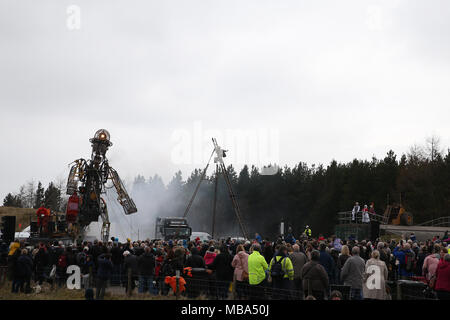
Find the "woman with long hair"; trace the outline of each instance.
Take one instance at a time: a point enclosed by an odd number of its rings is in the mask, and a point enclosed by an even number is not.
[[[238,299],[242,299],[247,297],[247,291],[246,289],[248,285],[248,255],[245,251],[244,247],[241,243],[236,250],[236,254],[232,261],[232,266],[234,269],[234,277],[236,280],[236,292]]]

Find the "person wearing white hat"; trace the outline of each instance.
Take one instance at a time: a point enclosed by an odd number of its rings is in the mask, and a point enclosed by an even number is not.
[[[126,282],[127,284],[126,288],[126,292],[127,294],[129,290],[133,291],[136,286],[136,282],[138,281],[138,277],[139,273],[138,266],[137,256],[133,254],[130,254],[130,251],[126,250],[125,250],[123,254],[124,256],[124,269],[127,280],[130,275],[132,279],[130,279]]]

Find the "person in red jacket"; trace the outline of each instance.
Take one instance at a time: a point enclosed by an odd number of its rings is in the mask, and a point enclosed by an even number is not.
[[[46,233],[48,232],[48,228],[47,227],[50,217],[50,210],[46,208],[43,206],[41,206],[38,210],[37,208],[36,214],[38,219],[37,224],[41,233]]]
[[[450,300],[450,254],[447,253],[440,261],[437,267],[436,272],[435,290],[439,300]]]

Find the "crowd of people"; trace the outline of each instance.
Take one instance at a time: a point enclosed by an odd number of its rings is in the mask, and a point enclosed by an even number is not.
[[[103,299],[107,286],[123,287],[126,294],[133,294],[136,288],[140,294],[163,295],[178,293],[193,299],[203,294],[210,299],[287,299],[298,300],[343,299],[344,293],[343,288],[349,288],[348,298],[353,300],[370,299],[391,299],[388,282],[403,279],[412,279],[426,283],[437,299],[450,300],[450,258],[448,233],[441,239],[437,238],[422,242],[416,240],[413,234],[409,239],[388,242],[374,241],[341,240],[335,236],[311,238],[309,226],[306,232],[296,240],[291,233],[272,242],[256,234],[253,241],[240,241],[229,239],[205,241],[169,240],[127,241],[123,244],[113,238],[106,243],[82,241],[66,246],[61,242],[39,243],[30,249],[18,241],[0,246],[2,263],[7,265],[8,277],[12,283],[11,290],[15,293],[21,292],[28,293],[45,282],[58,286],[65,286],[68,266],[77,265],[81,268],[82,286],[86,291],[95,289],[95,299]],[[367,283],[375,267],[379,269],[377,287]]]

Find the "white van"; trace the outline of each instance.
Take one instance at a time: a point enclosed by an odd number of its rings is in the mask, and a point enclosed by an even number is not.
[[[190,241],[195,241],[196,238],[199,238],[201,242],[205,241],[209,241],[212,240],[212,236],[209,234],[205,232],[192,232],[192,233],[190,237]]]

